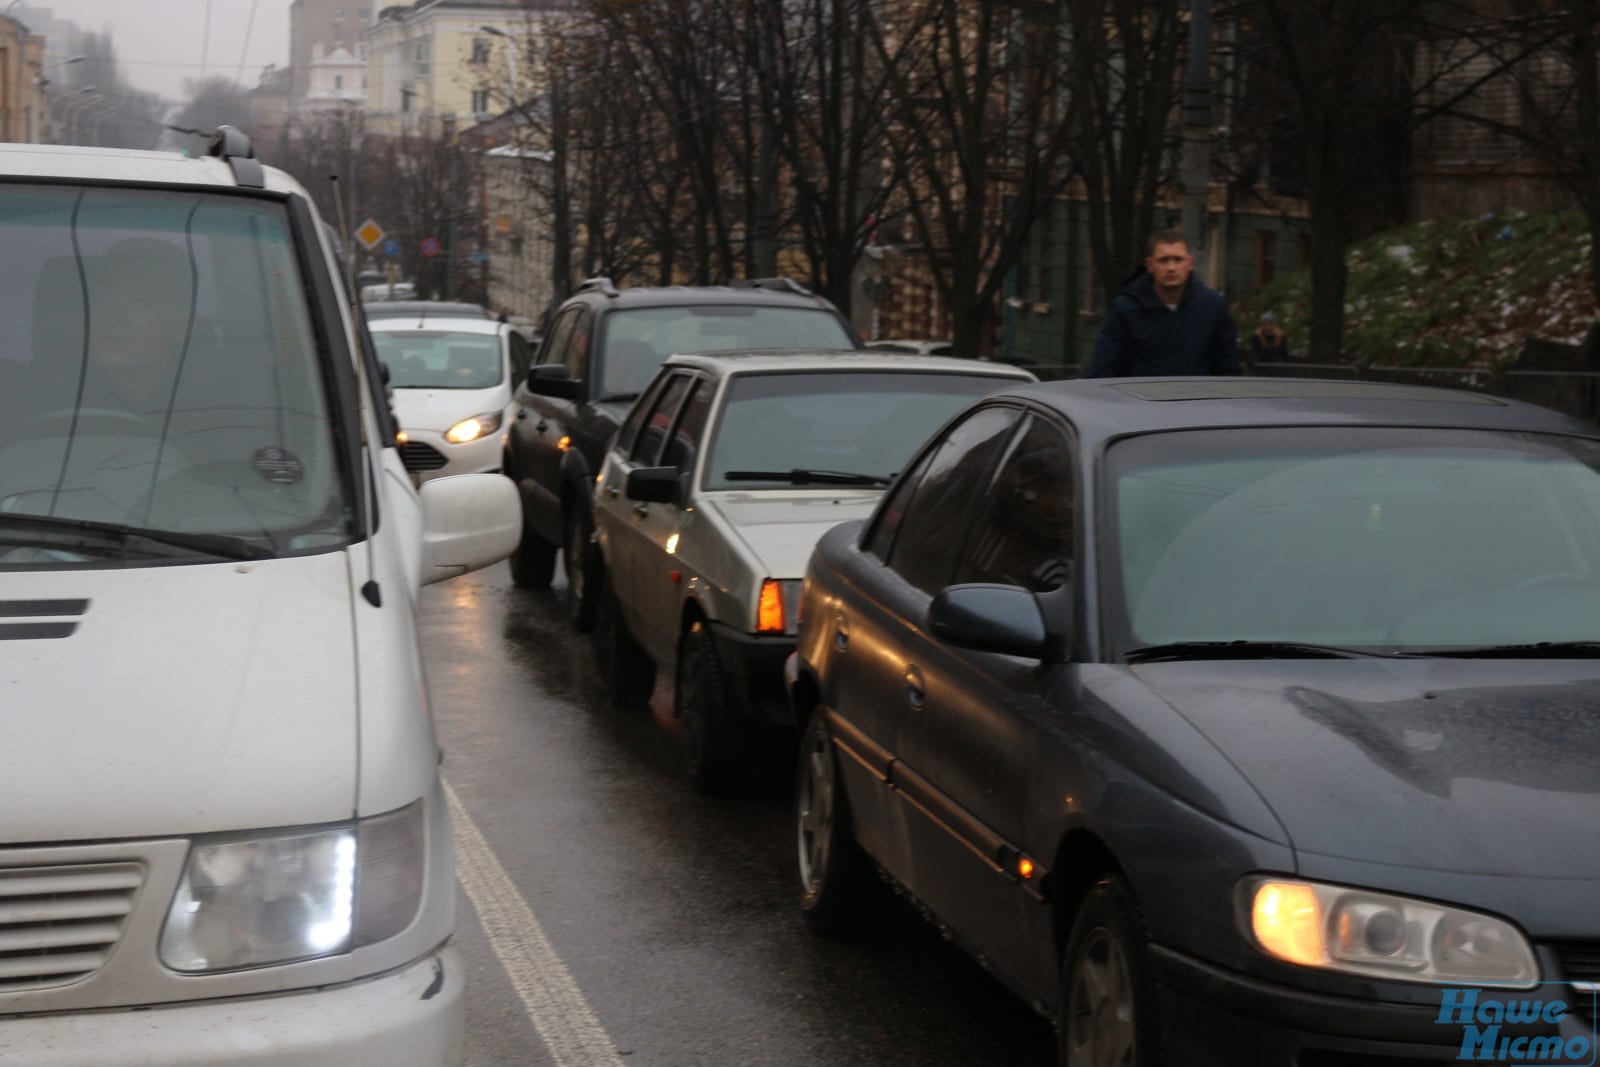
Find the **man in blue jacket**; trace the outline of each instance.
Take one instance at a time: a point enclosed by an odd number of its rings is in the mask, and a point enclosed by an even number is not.
[[[1235,329],[1225,298],[1193,278],[1193,257],[1182,233],[1167,229],[1153,236],[1144,267],[1132,276],[1110,306],[1096,343],[1086,377],[1107,377],[1241,374],[1241,365]]]

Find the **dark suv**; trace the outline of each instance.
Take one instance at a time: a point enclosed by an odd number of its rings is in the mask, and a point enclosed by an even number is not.
[[[591,627],[597,601],[588,578],[594,575],[591,498],[606,446],[632,404],[666,358],[675,353],[757,349],[858,349],[861,341],[834,305],[788,279],[763,279],[709,287],[616,288],[608,278],[586,280],[553,317],[530,374],[515,392],[515,415],[506,438],[503,468],[519,487],[525,521],[521,545],[510,561],[515,582],[523,587],[541,587],[551,582],[558,545],[562,550],[573,620],[581,631]]]

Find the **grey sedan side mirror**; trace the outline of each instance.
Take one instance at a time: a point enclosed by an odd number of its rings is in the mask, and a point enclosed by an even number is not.
[[[1049,645],[1049,636],[1043,613],[1034,594],[1017,586],[975,583],[951,586],[939,593],[931,603],[928,614],[928,629],[939,639],[957,647],[1037,659],[1045,658]]]
[[[680,470],[675,467],[636,468],[628,473],[625,484],[625,495],[633,501],[674,504],[678,502],[680,487]]]

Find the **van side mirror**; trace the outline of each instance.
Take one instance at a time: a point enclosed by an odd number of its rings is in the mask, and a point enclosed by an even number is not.
[[[533,394],[568,399],[577,399],[580,382],[569,377],[570,371],[565,364],[546,364],[533,367],[526,380],[527,389]]]
[[[423,513],[423,545],[420,580],[423,585],[468,573],[507,558],[520,542],[522,525],[521,503],[515,483],[501,474],[466,474],[433,479],[422,484],[419,495]]]
[[[957,647],[1036,659],[1045,658],[1050,643],[1043,613],[1034,594],[1017,586],[972,583],[952,586],[940,592],[931,603],[928,613],[928,629],[939,639]]]
[[[625,494],[631,501],[677,504],[680,494],[680,470],[675,467],[636,468],[628,473],[625,484]]]

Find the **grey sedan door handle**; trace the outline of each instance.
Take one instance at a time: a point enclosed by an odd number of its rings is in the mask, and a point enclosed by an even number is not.
[[[616,499],[619,495],[619,490],[614,486],[606,486],[603,490],[603,492],[608,499]]]
[[[906,685],[906,698],[909,705],[915,710],[921,710],[925,704],[925,692],[923,675],[919,668],[914,665],[908,665],[905,670],[904,678]]]
[[[638,503],[633,506],[632,510],[634,514],[640,517],[646,517],[649,513],[648,507],[642,503]]]

